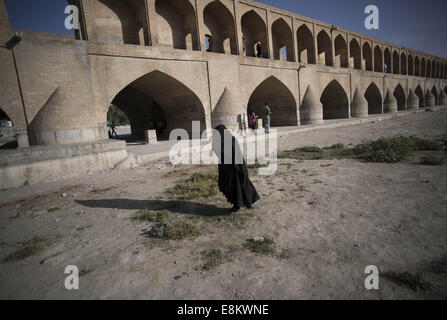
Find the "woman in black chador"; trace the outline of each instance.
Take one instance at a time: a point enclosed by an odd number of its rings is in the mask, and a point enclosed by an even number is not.
[[[218,181],[219,189],[226,197],[228,202],[234,205],[230,212],[238,212],[242,206],[249,208],[260,198],[255,188],[249,179],[247,167],[242,155],[238,142],[234,136],[233,136],[227,131],[225,126],[220,125],[214,129],[219,132],[220,136],[213,136],[213,150],[216,154],[219,160],[219,183]],[[232,141],[227,141],[228,147],[224,145],[225,136]],[[228,153],[231,151],[232,157]]]

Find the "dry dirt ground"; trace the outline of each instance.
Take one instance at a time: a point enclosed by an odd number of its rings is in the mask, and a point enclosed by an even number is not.
[[[192,173],[210,168],[186,166],[173,167],[166,161],[157,161],[142,167],[123,172],[96,174],[58,182],[0,191],[0,299],[318,299],[406,299],[447,298],[447,166],[422,166],[414,159],[397,164],[366,163],[356,160],[318,160],[304,161],[281,159],[275,176],[260,176],[252,169],[251,178],[262,198],[253,208],[230,217],[225,215],[229,207],[220,195],[206,200],[179,201],[167,194],[166,190],[190,177]],[[301,133],[282,138],[279,144],[281,151],[309,145],[328,146],[337,143],[352,144],[382,136],[413,135],[433,139],[447,137],[447,111],[424,113],[362,125]],[[196,216],[203,220],[201,235],[194,239],[178,241],[156,239],[146,236],[153,224],[131,220],[140,209],[167,209],[179,219]],[[366,290],[364,268],[369,265],[376,265],[382,274],[388,273],[417,275],[428,287],[416,291],[392,279],[380,276],[380,290]],[[273,251],[267,254],[252,253],[243,246],[245,241],[255,237],[270,237],[274,242]],[[80,289],[71,291],[66,290],[64,269],[69,265],[76,265],[80,271]],[[205,271],[203,250],[220,249],[223,254],[219,264]],[[6,263],[5,258],[27,246],[35,249],[28,258]]]

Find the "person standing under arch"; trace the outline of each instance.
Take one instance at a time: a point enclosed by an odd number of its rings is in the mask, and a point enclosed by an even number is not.
[[[263,111],[264,115],[265,125],[265,133],[268,134],[270,133],[270,131],[271,117],[272,113],[267,101],[266,100],[265,105]]]

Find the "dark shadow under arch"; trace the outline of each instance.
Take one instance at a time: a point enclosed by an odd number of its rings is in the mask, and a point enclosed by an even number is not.
[[[185,129],[191,136],[192,128],[192,121],[200,121],[201,131],[206,130],[206,117],[203,105],[195,93],[179,81],[172,77],[160,71],[153,71],[135,80],[120,91],[115,97],[111,103],[124,112],[129,117],[133,138],[144,138],[144,130],[155,129],[151,126],[155,121],[159,128],[164,126],[164,130],[159,130],[159,138],[164,139],[168,138],[170,132],[175,129]]]
[[[382,109],[383,101],[382,96],[380,91],[377,87],[375,83],[371,83],[365,92],[365,99],[367,100],[368,104],[368,114],[382,114]]]
[[[433,94],[435,101],[435,105],[439,105],[438,101],[439,95],[438,97],[438,92],[435,86],[434,86],[431,91],[432,95]]]
[[[349,101],[347,95],[345,91],[338,81],[334,80],[328,84],[323,92],[320,100],[323,106],[323,119],[325,120],[334,119],[349,118]]]
[[[294,126],[298,125],[297,107],[295,99],[291,91],[279,80],[276,77],[272,76],[262,82],[253,92],[249,100],[248,109],[255,112],[258,116],[263,117],[263,108],[267,102],[272,112],[271,119],[271,124],[273,127],[284,126]]]
[[[393,93],[394,96],[397,102],[398,107],[398,111],[401,111],[406,110],[406,95],[404,90],[400,83],[398,84],[395,89]]]
[[[419,84],[415,90],[415,94],[418,96],[419,100],[419,108],[424,108],[425,104],[425,99],[423,91],[420,85]]]

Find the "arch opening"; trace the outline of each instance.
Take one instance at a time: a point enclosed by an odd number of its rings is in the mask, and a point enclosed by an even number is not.
[[[343,36],[342,35],[338,35],[335,40],[334,47],[335,45],[335,55],[336,61],[340,61],[340,67],[344,68],[348,68],[349,67],[348,56],[348,51],[346,42]]]
[[[349,118],[349,101],[347,95],[345,91],[338,81],[334,80],[329,83],[323,92],[320,100],[323,106],[323,119],[326,120],[334,119]]]
[[[421,63],[421,77],[426,77],[426,62],[424,58],[422,58]]]
[[[243,40],[245,56],[264,58],[269,58],[268,49],[266,26],[264,21],[255,11],[251,10],[243,15],[241,22],[242,26]]]
[[[377,87],[375,83],[371,83],[367,89],[364,96],[368,103],[368,114],[382,114],[382,109],[383,101],[382,96],[379,89]]]
[[[415,68],[414,68],[415,70],[414,75],[417,76],[421,76],[421,63],[419,57],[416,56],[415,59]]]
[[[119,109],[128,117],[131,131],[131,138],[134,140],[140,140],[145,139],[145,130],[156,130],[158,139],[163,140],[168,139],[171,131],[175,129],[183,129],[187,131],[191,138],[192,130],[192,121],[200,121],[201,131],[206,130],[206,117],[203,105],[197,96],[192,91],[179,81],[160,71],[153,71],[135,80],[120,91],[114,98],[111,104]]]
[[[220,53],[224,53],[236,55],[238,53],[234,20],[232,13],[227,8],[225,5],[218,1],[213,1],[206,6],[203,13],[205,26],[208,30],[205,31],[209,37],[209,50],[206,51]]]
[[[356,69],[361,70],[362,66],[361,59],[361,55],[360,48],[359,44],[356,39],[352,39],[350,43],[350,67]]]
[[[422,89],[420,85],[419,84],[415,90],[415,94],[418,96],[419,100],[419,108],[424,108],[425,104],[425,97]]]
[[[364,43],[363,48],[363,59],[365,63],[365,70],[369,71],[373,71],[372,62],[372,51],[370,46],[368,43]]]
[[[248,112],[255,112],[260,118],[263,114],[263,109],[267,101],[272,113],[271,118],[271,127],[288,126],[294,126],[298,125],[297,107],[295,99],[291,91],[278,79],[272,76],[263,81],[253,92],[250,97],[248,105]]]
[[[414,75],[414,63],[412,55],[410,54],[408,57],[408,75]]]
[[[294,62],[295,60],[294,55],[292,33],[291,29],[289,26],[282,18],[278,18],[272,25],[272,34],[274,58],[276,60],[283,60]]]
[[[405,92],[401,85],[399,84],[398,84],[395,89],[393,93],[394,96],[397,102],[398,107],[398,111],[401,111],[406,110],[406,97]]]
[[[313,36],[309,29],[306,25],[302,25],[302,26],[298,28],[297,33],[298,55],[300,63],[306,63],[315,64],[315,54]]]
[[[390,52],[388,48],[386,48],[384,52],[384,61],[385,63],[384,67],[385,73],[391,73],[392,71],[392,67],[391,56]]]
[[[377,45],[374,50],[374,71],[377,72],[383,72],[383,57],[381,48]]]
[[[185,0],[156,0],[155,6],[157,17],[157,23],[155,24],[156,32],[158,40],[158,44],[170,47],[177,49],[192,50],[199,51],[199,42],[197,30],[195,10],[189,1]]]
[[[401,73],[402,75],[406,75],[407,73],[407,59],[405,54],[403,52],[401,55],[401,59],[400,63],[401,67]]]
[[[129,1],[111,0],[97,0],[95,3],[95,17],[98,41],[103,42],[119,44],[149,45],[149,31],[147,23],[145,5],[144,0],[133,0]]]
[[[430,60],[427,60],[426,75],[427,78],[430,78],[431,76],[431,72],[432,68],[431,70],[432,65]]]
[[[323,31],[320,31],[317,37],[318,50],[319,64],[329,66],[333,66],[332,53],[332,46],[331,41],[328,35],[325,30],[321,30]]]
[[[399,62],[399,55],[396,50],[395,52],[394,50],[393,55],[393,74],[400,74]]]

